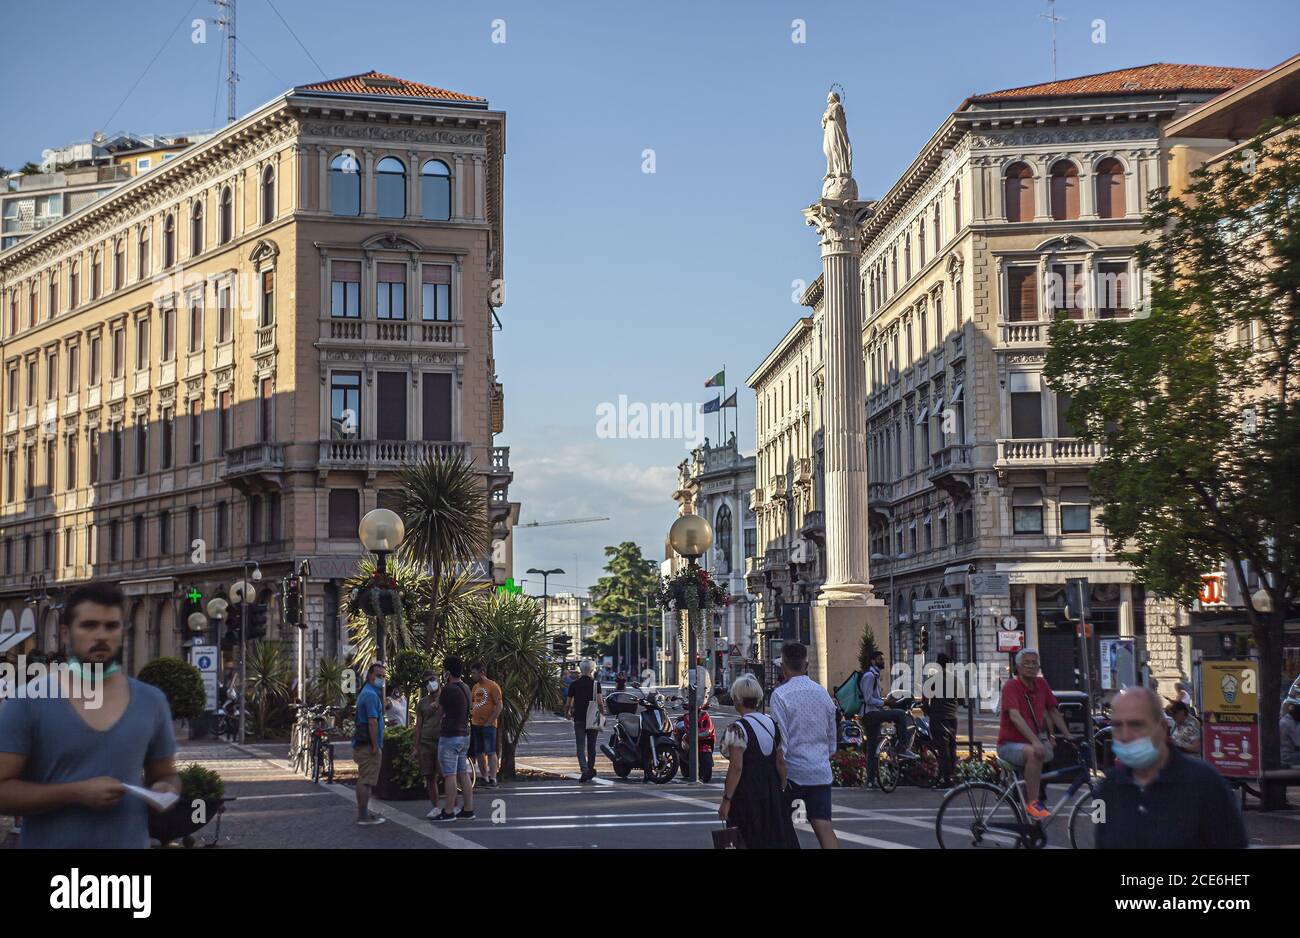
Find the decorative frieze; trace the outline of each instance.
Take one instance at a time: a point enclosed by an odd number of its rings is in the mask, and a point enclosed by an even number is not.
[[[487,139],[483,133],[397,127],[388,127],[357,123],[306,123],[303,128],[306,135],[387,142],[414,143],[437,145],[483,147]]]
[[[1115,127],[1062,128],[1049,130],[1024,130],[971,135],[972,146],[982,148],[1021,147],[1111,141],[1154,139],[1158,137],[1158,131],[1154,124],[1144,123]]]

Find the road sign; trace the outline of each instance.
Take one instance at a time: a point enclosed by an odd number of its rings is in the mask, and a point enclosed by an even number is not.
[[[961,613],[964,609],[964,600],[958,596],[951,598],[942,598],[920,599],[914,600],[912,606],[914,613]]]
[[[214,645],[192,645],[191,652],[191,662],[201,673],[203,680],[206,697],[206,709],[215,710],[217,706],[217,669],[218,647]]]
[[[1015,652],[1024,647],[1024,632],[1019,630],[1000,630],[997,632],[998,648],[998,652]]]
[[[1004,573],[986,573],[970,573],[967,577],[967,593],[973,597],[1010,597],[1010,582],[1009,575]]]

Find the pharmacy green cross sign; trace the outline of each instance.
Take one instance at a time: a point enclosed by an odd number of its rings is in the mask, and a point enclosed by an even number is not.
[[[516,584],[513,578],[508,578],[496,589],[500,593],[504,593],[518,595],[522,594],[522,588]]]
[[[198,588],[192,588],[190,592],[186,594],[187,599],[194,604],[198,604],[202,598],[202,593],[196,589]]]

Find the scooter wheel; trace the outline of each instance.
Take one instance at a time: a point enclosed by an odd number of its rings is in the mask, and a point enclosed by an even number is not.
[[[616,775],[622,779],[626,779],[629,777],[631,769],[629,765],[621,761],[615,761],[613,764],[613,769]]]

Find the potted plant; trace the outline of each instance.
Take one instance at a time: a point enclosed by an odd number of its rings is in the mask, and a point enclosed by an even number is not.
[[[176,657],[162,657],[149,662],[140,669],[139,680],[159,688],[165,694],[174,721],[192,721],[201,716],[206,708],[206,695],[201,672],[194,666]]]
[[[149,835],[163,846],[180,839],[187,848],[194,844],[193,834],[202,828],[215,816],[219,816],[225,810],[224,782],[218,773],[197,763],[192,763],[179,771],[178,775],[181,785],[181,797],[168,811],[149,813]]]
[[[415,800],[426,796],[427,790],[420,768],[414,744],[414,728],[407,726],[389,726],[384,728],[383,754],[379,779],[375,793],[381,800]]]

